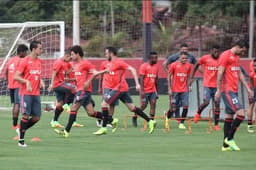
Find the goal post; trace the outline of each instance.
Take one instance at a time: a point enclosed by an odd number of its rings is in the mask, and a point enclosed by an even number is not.
[[[6,65],[9,58],[16,55],[17,46],[20,44],[24,44],[28,46],[28,49],[31,41],[36,40],[41,41],[43,49],[43,52],[39,58],[43,61],[42,78],[49,82],[52,66],[54,60],[64,55],[65,47],[65,23],[62,21],[54,21],[52,22],[36,22],[14,23],[0,23],[0,110],[6,110],[6,108],[11,108],[11,105],[9,97],[9,91],[8,86],[5,75]],[[40,92],[44,95],[43,100],[49,101],[48,96],[51,94],[48,94],[47,90]]]

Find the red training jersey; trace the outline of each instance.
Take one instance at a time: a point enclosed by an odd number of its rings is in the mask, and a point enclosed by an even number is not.
[[[211,55],[205,55],[200,59],[199,58],[198,63],[204,67],[204,73],[203,86],[208,87],[217,87],[217,81],[218,65],[218,59],[214,59]]]
[[[148,63],[144,63],[140,66],[140,70],[139,71],[140,75],[144,76],[143,83],[144,87],[141,88],[143,88],[145,93],[147,93],[156,92],[156,88],[155,83],[156,83],[156,79],[158,76],[159,68],[157,64],[151,65]]]
[[[90,77],[91,75],[92,74],[88,72],[93,71],[91,70],[95,69],[95,66],[88,61],[87,60],[83,60],[78,63],[75,63],[74,68],[75,76],[77,84],[77,91],[83,90],[84,84]],[[90,85],[88,89],[86,89],[86,91],[91,92],[92,92],[92,87],[90,82]]]
[[[256,85],[256,72],[250,72],[249,76],[253,81],[253,86],[255,89]],[[251,87],[251,84],[249,79],[249,87]]]
[[[19,82],[14,80],[14,76],[17,69],[18,69],[19,63],[21,59],[19,56],[15,56],[11,58],[10,58],[7,63],[8,75],[8,88],[11,89],[19,88]]]
[[[20,63],[18,69],[19,72],[24,75],[24,79],[29,80],[32,87],[32,91],[30,92],[28,92],[26,87],[26,83],[22,83],[22,87],[20,90],[22,95],[32,95],[39,96],[40,94],[40,84],[42,65],[42,61],[38,58],[34,60],[28,56],[24,58],[22,58]]]
[[[225,71],[223,75],[222,84],[222,91],[232,91],[236,93],[238,92],[239,73],[240,69],[240,58],[238,55],[234,55],[230,50],[226,50],[220,55],[219,60],[219,65],[223,67],[225,67]]]
[[[256,72],[254,70],[253,61],[253,59],[250,63],[249,68],[249,72]]]
[[[179,61],[177,61],[173,63],[169,66],[169,73],[173,76],[172,87],[172,91],[175,92],[187,92],[188,90],[187,85],[187,81],[188,77],[191,73],[192,68],[192,64],[186,62],[185,64],[181,64],[181,62]]]
[[[55,61],[53,65],[53,71],[56,71],[57,72],[56,76],[54,80],[53,88],[55,88],[62,84],[64,81],[64,80],[66,65],[67,61],[66,63],[63,59],[59,59]]]
[[[104,88],[110,89],[112,84],[111,76],[110,73],[105,73],[104,75],[103,73],[102,88],[102,89],[106,89]],[[111,62],[107,60],[102,62],[100,67],[100,71],[104,70],[108,68],[110,68]]]
[[[65,66],[65,70],[66,72],[70,70],[71,69],[72,69],[74,62],[72,61],[68,62],[66,62]],[[66,77],[70,79],[75,79],[75,73],[73,69],[69,74],[68,74],[64,76],[68,76]],[[74,80],[70,81],[68,82],[74,85],[76,85],[76,81]]]

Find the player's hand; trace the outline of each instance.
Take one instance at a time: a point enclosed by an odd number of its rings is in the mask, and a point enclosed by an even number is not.
[[[64,80],[65,82],[69,82],[69,78],[68,77],[64,77]]]
[[[189,83],[190,87],[194,81],[194,80],[195,79],[191,78]]]
[[[83,90],[87,90],[89,88],[90,84],[90,82],[85,82],[84,85]]]
[[[140,91],[141,88],[139,83],[138,85],[137,83],[136,87],[136,91]]]
[[[190,84],[189,86],[189,90],[191,93],[192,89],[192,86]]]
[[[168,93],[171,97],[172,93],[172,90],[170,89],[168,91]]]
[[[102,89],[100,88],[98,88],[98,94],[102,94]]]
[[[26,82],[26,87],[28,92],[32,92],[32,87],[29,81]]]
[[[248,90],[248,94],[250,98],[253,98],[254,96],[254,91],[249,88]]]
[[[144,91],[141,91],[140,94],[142,99],[145,98],[145,94]]]
[[[48,88],[48,92],[51,92],[53,90],[53,86],[50,84]]]
[[[219,101],[220,100],[221,92],[218,88],[215,94],[215,101]]]

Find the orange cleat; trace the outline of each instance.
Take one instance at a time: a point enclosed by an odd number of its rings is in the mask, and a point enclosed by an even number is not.
[[[200,116],[197,112],[194,117],[194,123],[197,123],[200,117]]]
[[[222,129],[217,125],[215,125],[214,128],[214,130],[219,131]]]

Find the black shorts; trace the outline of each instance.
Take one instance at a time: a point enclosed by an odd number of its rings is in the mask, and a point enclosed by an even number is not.
[[[30,95],[22,95],[21,98],[21,105],[22,113],[30,116],[35,116],[40,117],[41,115],[41,103],[40,96]]]
[[[13,103],[16,104],[20,104],[20,96],[18,95],[19,93],[19,88],[14,88],[16,89],[9,89],[10,91],[10,98],[12,105]]]
[[[188,106],[189,102],[189,92],[173,92],[172,96],[170,96],[170,106],[173,105],[176,107],[187,106]]]
[[[65,103],[67,100],[69,96],[69,95],[73,93],[74,94],[75,85],[74,85],[70,83],[65,82],[63,83],[57,87],[53,89],[55,93],[58,103],[59,102],[63,101]]]
[[[236,93],[232,91],[227,91],[229,92],[223,92],[221,93],[223,101],[225,105],[225,109],[226,113],[231,114],[235,114],[236,112],[237,111],[243,109],[243,107],[238,97],[238,93]]]
[[[110,105],[115,102],[119,99],[124,103],[133,103],[132,99],[128,91],[123,92],[112,90],[110,91],[104,95],[104,101],[105,101]]]
[[[104,101],[104,96],[110,92],[111,90],[112,89],[104,88],[103,93],[103,99]],[[119,104],[119,100],[116,100],[109,105],[114,106],[120,105]]]
[[[149,101],[156,100],[158,99],[158,95],[157,92],[152,92],[150,93],[145,93],[145,97],[143,99],[141,96],[141,107],[143,105],[147,105]]]
[[[91,93],[86,91],[80,90],[82,91],[78,91],[75,96],[74,101],[74,103],[78,103],[77,102],[81,103],[82,106],[85,107],[89,104],[93,104],[91,105],[95,106],[95,103],[91,96]]]

